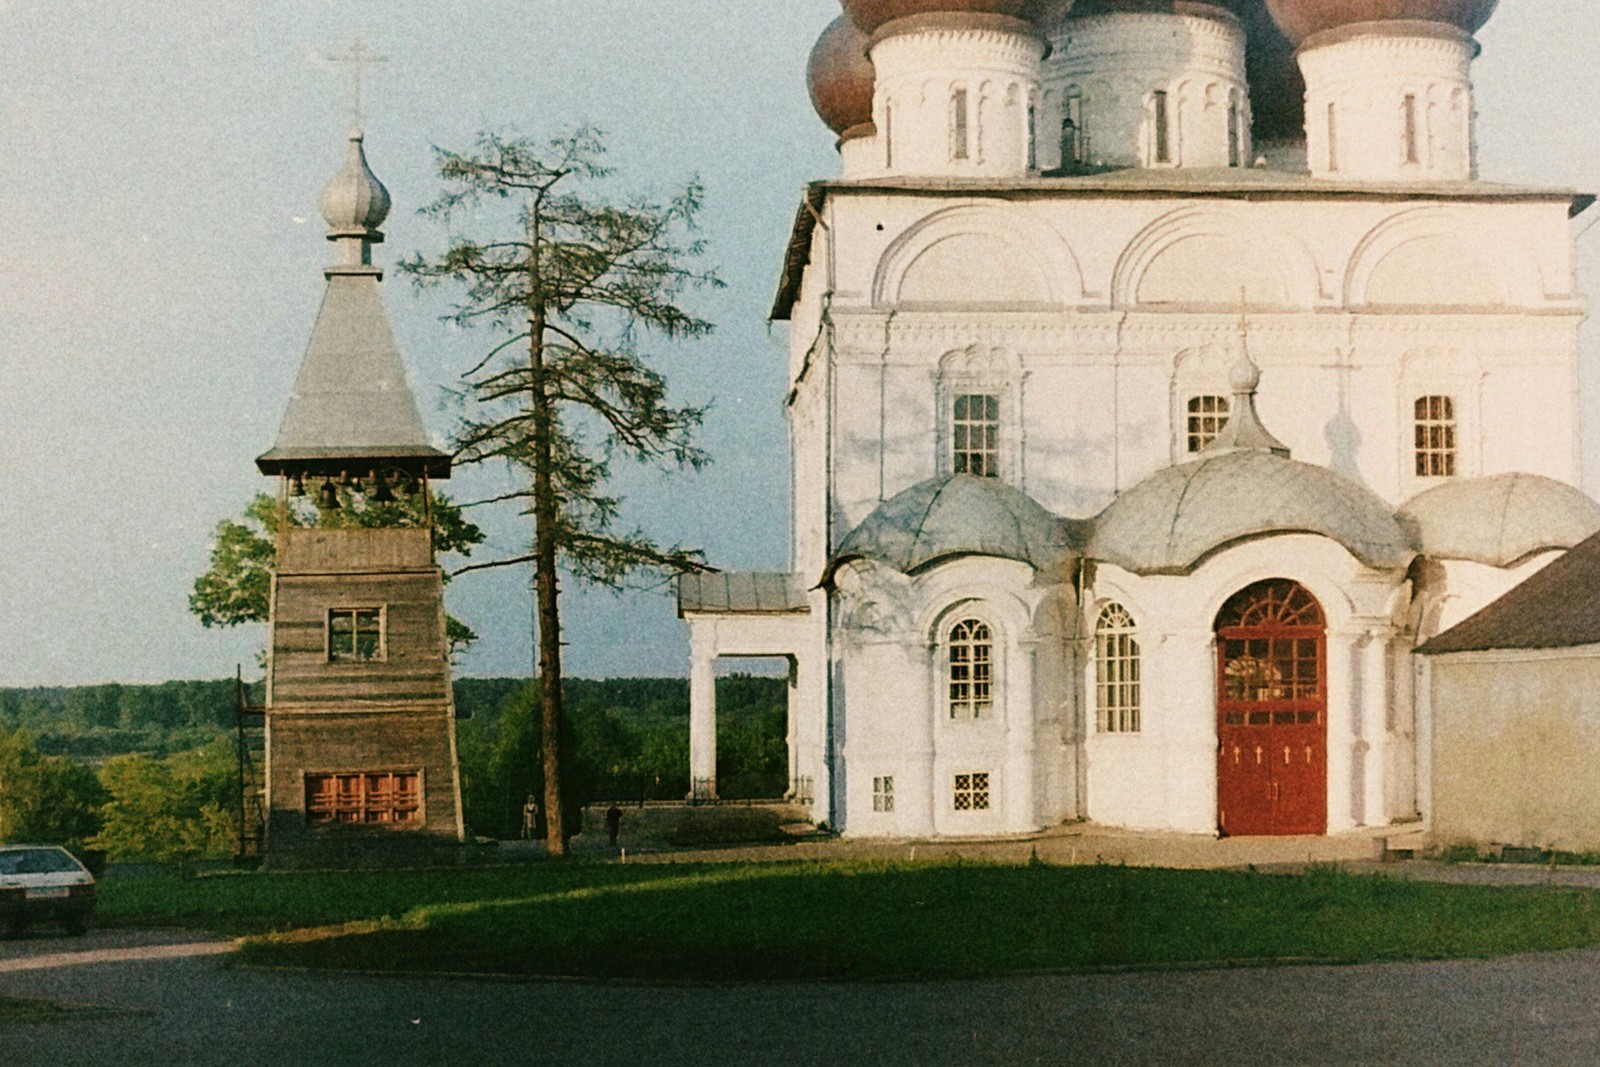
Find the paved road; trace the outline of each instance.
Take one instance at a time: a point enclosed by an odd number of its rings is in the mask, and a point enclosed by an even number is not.
[[[684,987],[383,978],[262,972],[230,968],[211,955],[118,959],[118,952],[195,942],[193,934],[109,932],[74,940],[48,938],[0,945],[0,960],[58,958],[52,966],[0,972],[0,995],[45,997],[120,1011],[65,1021],[0,1028],[0,1064],[230,1064],[544,1064],[649,1067],[739,1065],[851,1065],[1179,1064],[1600,1064],[1600,951],[1557,953],[1501,961],[1324,968],[1308,967],[1024,978],[966,983],[838,984]],[[80,951],[109,953],[100,963],[61,958]]]

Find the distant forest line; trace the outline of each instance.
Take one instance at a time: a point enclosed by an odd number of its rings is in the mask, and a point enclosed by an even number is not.
[[[25,732],[41,754],[66,756],[93,766],[130,753],[162,758],[202,748],[233,732],[236,703],[234,680],[174,681],[150,685],[104,685],[0,689],[0,732]],[[567,679],[566,683],[568,787],[574,801],[683,797],[689,789],[688,752],[689,682],[682,678]],[[523,799],[540,789],[538,718],[532,712],[536,683],[513,678],[462,678],[454,681],[465,805],[478,832],[508,837],[518,832]],[[717,679],[719,791],[726,797],[781,795],[787,787],[787,681],[780,677],[734,675]]]

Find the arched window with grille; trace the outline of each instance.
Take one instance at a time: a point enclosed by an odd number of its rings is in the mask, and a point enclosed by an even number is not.
[[[1097,728],[1102,733],[1135,733],[1141,730],[1141,664],[1136,622],[1121,604],[1111,603],[1102,608],[1095,629],[1095,653]]]
[[[990,715],[994,700],[994,644],[991,628],[981,620],[968,618],[955,623],[948,632],[946,662],[949,714],[952,719],[978,719]]]

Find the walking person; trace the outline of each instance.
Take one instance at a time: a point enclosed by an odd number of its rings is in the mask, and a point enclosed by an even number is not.
[[[528,794],[523,809],[523,819],[521,833],[521,840],[533,840],[537,838],[537,820],[539,808],[534,794]]]

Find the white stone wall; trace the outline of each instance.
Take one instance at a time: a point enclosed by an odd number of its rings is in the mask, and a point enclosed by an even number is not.
[[[1307,150],[1313,176],[1362,181],[1464,181],[1476,176],[1475,114],[1470,67],[1479,47],[1468,34],[1440,24],[1373,23],[1317,35],[1305,42],[1297,56],[1306,81]]]
[[[953,367],[965,381],[990,375],[1001,398],[1005,478],[1060,515],[1089,517],[1148,474],[1186,458],[1183,417],[1188,396],[1226,392],[1226,370],[1238,354],[1238,288],[1250,293],[1250,350],[1264,371],[1259,407],[1266,426],[1302,459],[1347,473],[1396,505],[1436,482],[1414,472],[1412,405],[1418,395],[1449,395],[1455,403],[1460,476],[1524,471],[1578,484],[1577,333],[1580,317],[1565,202],[1470,201],[1419,205],[1372,199],[1268,199],[1249,204],[1160,197],[1066,196],[1003,202],[929,195],[834,195],[827,215],[838,247],[811,265],[792,333],[798,378],[792,415],[797,447],[797,567],[820,574],[828,554],[819,532],[827,465],[832,464],[834,543],[886,498],[939,472],[947,461],[943,409]]]
[[[881,37],[872,46],[871,55],[877,74],[874,105],[875,141],[882,154],[883,174],[985,178],[1019,177],[1030,173],[1031,115],[1036,115],[1040,90],[1040,64],[1046,44],[1032,33],[952,26],[931,26]],[[956,150],[952,112],[960,93],[965,101],[965,147]],[[861,173],[863,164],[852,160],[852,173]]]
[[[1237,22],[1188,14],[1117,13],[1064,20],[1052,36],[1054,50],[1045,65],[1041,134],[1041,166],[1048,170],[1072,161],[1062,159],[1062,121],[1075,112],[1084,142],[1077,162],[1095,166],[1227,167],[1251,162],[1249,93],[1245,72],[1245,35]],[[1170,152],[1168,161],[1156,160],[1154,92],[1168,93]],[[1235,108],[1239,145],[1230,153],[1230,108]]]

